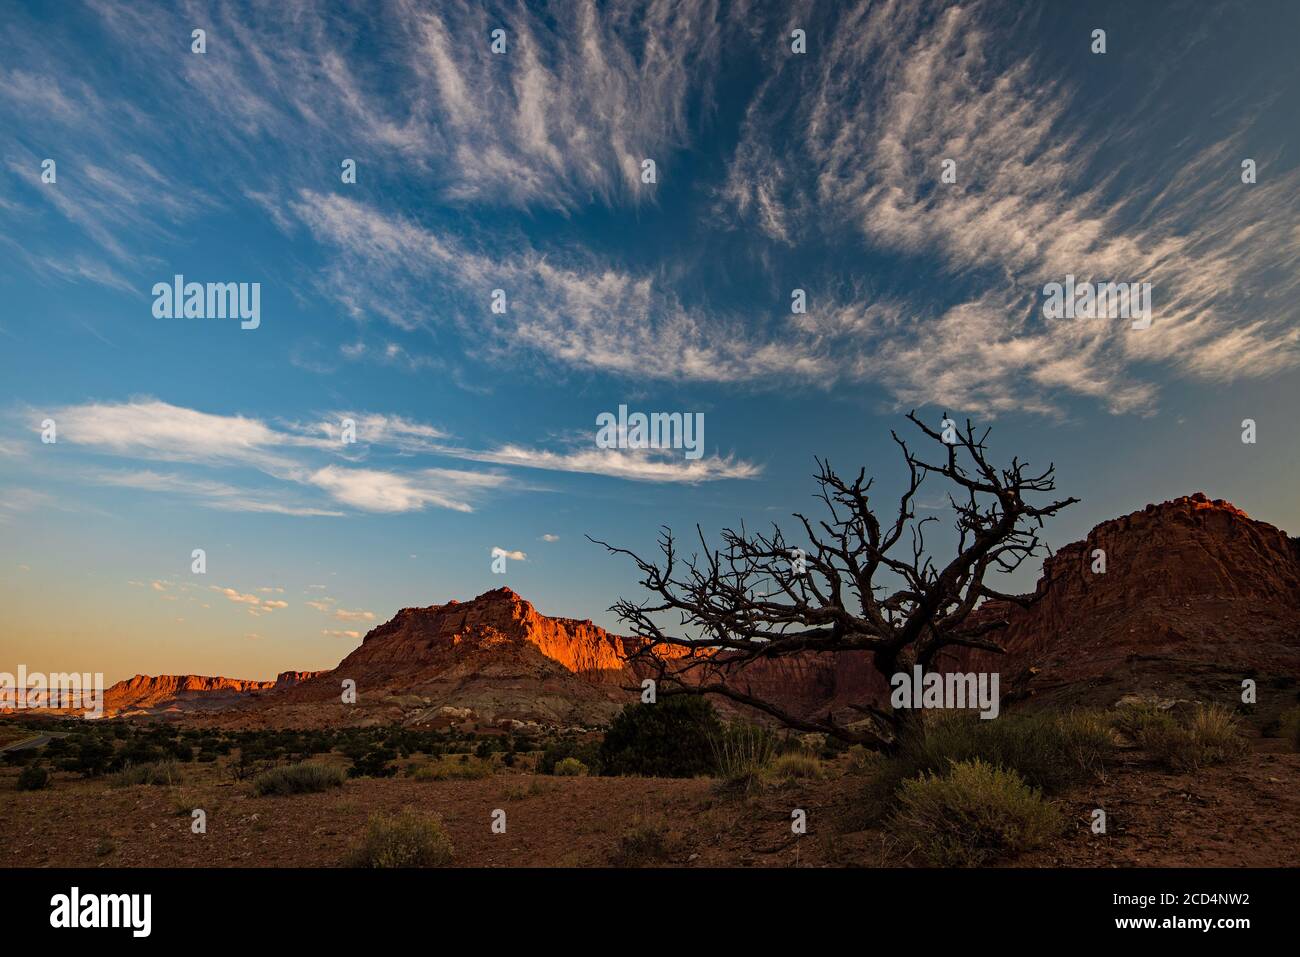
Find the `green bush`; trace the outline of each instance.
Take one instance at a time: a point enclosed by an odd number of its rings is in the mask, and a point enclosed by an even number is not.
[[[452,861],[453,848],[438,819],[433,817],[421,815],[408,808],[394,816],[379,814],[371,816],[362,842],[347,861],[348,866],[372,868],[444,867]]]
[[[316,762],[304,762],[296,764],[274,768],[257,775],[252,781],[252,791],[255,796],[284,795],[322,792],[335,787],[341,787],[347,778],[345,772],[340,768]]]
[[[45,789],[51,784],[51,775],[46,769],[37,765],[25,767],[20,773],[17,780],[17,790],[24,791]]]
[[[560,761],[556,764],[553,773],[557,776],[584,776],[588,774],[588,767],[576,758],[572,757],[567,757]]]
[[[941,866],[980,866],[996,859],[1040,847],[1063,830],[1064,822],[1059,811],[1015,773],[977,759],[953,764],[945,775],[929,774],[903,782],[898,791],[898,805],[890,826],[901,839],[917,847],[930,863]]]
[[[1168,721],[1148,721],[1137,733],[1137,744],[1158,762],[1174,770],[1195,770],[1204,766],[1226,763],[1239,758],[1249,747],[1241,733],[1240,720],[1228,709],[1216,703],[1206,706],[1199,705],[1187,721],[1181,725],[1170,717]]]
[[[571,738],[561,738],[546,745],[537,766],[537,771],[542,774],[554,774],[556,766],[566,758],[574,758],[598,773],[601,766],[600,745],[599,741],[581,741]]]
[[[171,786],[183,783],[183,775],[179,764],[171,759],[141,764],[126,763],[113,777],[110,785],[114,787],[126,787],[138,785]]]
[[[722,733],[722,726],[712,705],[702,697],[684,694],[664,697],[653,704],[629,704],[615,717],[600,747],[602,773],[609,775],[637,775],[661,777],[690,777],[709,774],[715,768],[710,738]]]

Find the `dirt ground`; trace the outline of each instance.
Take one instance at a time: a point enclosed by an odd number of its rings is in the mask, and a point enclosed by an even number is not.
[[[412,808],[440,816],[455,848],[455,865],[472,867],[607,866],[617,863],[622,836],[647,827],[663,835],[665,851],[652,862],[667,866],[910,866],[922,863],[880,828],[860,829],[864,777],[837,765],[826,780],[767,787],[748,794],[725,793],[711,779],[565,778],[506,772],[478,780],[355,779],[327,794],[253,798],[248,782],[237,782],[220,766],[189,765],[185,786],[110,788],[106,782],[60,773],[49,791],[17,792],[15,768],[0,770],[0,858],[6,866],[135,867],[338,866],[357,842],[371,813]],[[1051,847],[1004,863],[1022,866],[1300,866],[1300,756],[1278,741],[1258,740],[1253,754],[1236,764],[1183,775],[1158,769],[1124,756],[1103,781],[1068,793],[1060,800],[1074,828]],[[1108,811],[1108,834],[1098,837],[1088,829],[1093,807]],[[795,808],[807,812],[807,834],[795,837],[789,822]],[[207,834],[191,833],[192,808],[206,810]],[[490,816],[496,808],[506,811],[506,834],[492,833]]]

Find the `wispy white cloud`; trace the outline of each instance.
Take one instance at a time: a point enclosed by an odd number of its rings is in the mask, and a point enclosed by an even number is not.
[[[418,510],[429,505],[465,512],[473,511],[468,497],[474,492],[504,484],[504,476],[442,469],[428,469],[402,473],[363,468],[348,468],[330,465],[310,473],[308,481],[325,490],[338,501],[367,511],[396,513]]]
[[[344,514],[338,510],[281,500],[264,492],[241,488],[229,484],[172,473],[162,473],[151,470],[116,470],[96,469],[85,472],[85,477],[91,484],[127,488],[196,498],[207,507],[225,511],[279,514],[291,516],[338,516]]]
[[[282,600],[274,599],[263,599],[252,593],[242,593],[232,587],[209,586],[212,591],[222,595],[232,602],[243,606],[250,615],[257,617],[288,607],[288,603]]]
[[[762,473],[761,466],[732,456],[685,459],[669,450],[573,449],[561,452],[508,445],[489,451],[447,450],[452,454],[475,461],[537,469],[608,476],[639,481],[689,484],[727,479],[753,479]]]
[[[7,487],[0,490],[0,522],[6,522],[8,515],[28,512],[40,508],[49,507],[55,503],[55,497],[41,490],[22,487]]]
[[[362,610],[351,610],[342,608],[338,608],[333,611],[333,617],[341,621],[373,621],[376,617],[373,612]]]
[[[330,615],[337,620],[345,622],[374,621],[376,616],[373,612],[365,610],[351,610],[339,606],[337,599],[329,596],[323,596],[318,600],[310,600],[304,603],[319,612]]]
[[[501,360],[540,355],[567,366],[641,378],[701,382],[834,381],[840,364],[828,342],[805,335],[791,322],[756,329],[753,316],[708,313],[683,306],[670,285],[654,277],[617,270],[586,256],[555,257],[530,251],[492,258],[410,220],[344,196],[303,190],[290,207],[317,240],[335,249],[343,259],[325,288],[360,317],[374,312],[408,330],[427,321],[422,304],[430,288],[456,288],[464,305],[457,331],[481,343],[483,356]],[[492,289],[508,290],[509,306],[505,315],[491,314],[488,305]]]
[[[945,302],[914,293],[901,307],[911,321],[860,328],[848,338],[851,373],[885,382],[901,404],[934,403],[976,411],[1058,411],[1062,395],[1090,396],[1115,413],[1151,409],[1158,395],[1149,363],[1162,363],[1177,374],[1221,382],[1270,374],[1300,365],[1300,332],[1286,306],[1300,291],[1300,172],[1280,173],[1249,186],[1239,182],[1240,159],[1249,154],[1243,134],[1182,153],[1172,171],[1166,155],[1150,156],[1115,148],[1144,118],[1108,112],[1105,130],[1081,123],[1074,92],[1032,56],[1017,58],[990,22],[993,6],[978,2],[932,6],[903,0],[872,1],[842,8],[815,59],[770,55],[773,74],[751,104],[721,197],[735,218],[782,242],[849,223],[872,249],[913,258],[949,287],[974,286],[968,298]],[[1130,330],[1118,323],[1045,323],[1039,312],[1042,285],[1071,275],[1098,281],[1147,281],[1153,285],[1154,321],[1150,330]],[[956,162],[956,183],[939,182],[943,159]]]
[[[358,443],[369,443],[411,453],[437,451],[440,442],[450,437],[450,433],[433,425],[417,422],[401,416],[351,411],[338,411],[321,420],[314,428],[332,442],[342,444],[344,424],[350,421],[354,427],[352,439]],[[307,431],[313,428],[300,426],[299,431]]]
[[[397,514],[433,507],[469,512],[483,495],[510,487],[511,479],[499,471],[409,466],[412,456],[436,456],[493,465],[601,475],[641,481],[690,483],[757,476],[760,467],[732,456],[684,460],[667,450],[634,451],[589,449],[550,451],[511,445],[481,451],[450,445],[446,429],[401,416],[367,412],[336,412],[305,423],[286,423],[277,427],[255,417],[208,413],[145,397],[120,403],[97,402],[57,408],[48,412],[24,408],[15,416],[29,428],[49,417],[56,421],[60,443],[103,455],[152,463],[160,461],[208,469],[256,469],[264,478],[261,486],[218,479],[209,475],[144,468],[87,467],[64,474],[93,485],[176,495],[219,510],[299,516],[340,516],[340,505],[365,512]],[[19,489],[0,505],[0,516],[26,508],[31,496]],[[333,502],[320,505],[285,490],[321,489]],[[403,464],[387,468],[355,462],[378,455],[392,457]],[[344,442],[342,431],[347,419],[356,424],[356,442]],[[345,459],[347,464],[320,462],[322,456]]]
[[[52,409],[47,415],[56,422],[60,440],[120,455],[129,455],[167,461],[286,467],[290,462],[276,454],[276,449],[290,441],[258,419],[237,415],[220,415],[174,405],[154,399],[139,399],[121,403],[98,402]],[[43,417],[32,416],[37,424]]]
[[[141,3],[130,6],[92,0],[90,4],[113,36],[129,44],[152,80],[194,100],[208,130],[228,129],[235,137],[277,141],[332,154],[341,144],[374,143],[374,162],[415,167],[440,184],[443,201],[570,210],[585,202],[641,202],[640,162],[649,156],[665,165],[687,143],[690,109],[708,105],[722,37],[717,0],[619,0],[606,4],[487,5],[461,0],[436,4],[395,0],[368,14],[352,10],[346,24],[313,4],[285,3],[238,11],[219,5]],[[195,22],[204,22],[213,41],[206,57],[179,57],[138,47],[138,36],[153,33],[186,37]],[[70,113],[85,107],[56,89],[28,84],[13,93]],[[378,58],[355,43],[357,30],[370,16],[385,29],[385,56]],[[492,29],[506,28],[507,53],[497,57],[488,49]]]

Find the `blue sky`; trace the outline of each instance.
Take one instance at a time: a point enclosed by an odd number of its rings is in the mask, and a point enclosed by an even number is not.
[[[1144,504],[1204,489],[1294,533],[1300,217],[1295,4],[773,4],[682,2],[580,4],[19,2],[0,22],[0,642],[29,669],[216,673],[249,678],[332,665],[399,607],[463,599],[507,583],[546,611],[618,625],[604,609],[635,588],[633,571],[586,541],[587,534],[649,552],[658,528],[765,523],[811,507],[813,456],[877,474],[885,502],[903,477],[889,434],[911,407],[937,422],[944,411],[994,426],[994,451],[1057,465],[1061,491],[1082,498],[1047,530],[1055,546]],[[1043,319],[1042,286],[1065,278],[1152,283],[1153,324]],[[596,417],[619,408],[704,413],[705,456],[597,448]],[[179,273],[191,281],[261,283],[261,322],[154,318],[152,288]],[[191,549],[207,550],[207,574],[190,574]],[[492,573],[491,549],[524,554]],[[358,442],[339,442],[342,418],[358,422]],[[1242,419],[1257,420],[1258,442],[1241,443]],[[791,290],[806,290],[807,313],[791,313]],[[40,442],[44,419],[57,422],[58,442]],[[807,53],[790,51],[794,29],[806,30]],[[1093,30],[1106,30],[1106,53],[1091,53]],[[504,55],[489,49],[496,28],[507,31]],[[956,183],[940,181],[943,159],[955,161]],[[491,311],[492,290],[506,292],[506,313]],[[42,182],[42,160],[56,161],[57,181]],[[1242,183],[1243,160],[1255,160],[1257,182]],[[190,50],[196,28],[206,30],[206,53]]]

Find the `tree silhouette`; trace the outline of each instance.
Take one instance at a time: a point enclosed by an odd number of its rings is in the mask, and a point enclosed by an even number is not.
[[[1004,469],[988,462],[987,429],[977,437],[969,419],[963,429],[945,417],[941,431],[930,428],[912,413],[906,417],[944,452],[933,463],[919,457],[891,430],[911,476],[888,525],[873,512],[865,468],[850,482],[840,477],[826,460],[818,459],[818,498],[828,514],[816,521],[795,513],[807,542],[797,546],[774,524],[770,533],[723,530],[720,548],[710,548],[696,526],[702,551],[683,559],[671,529],[664,527],[659,537],[661,561],[649,562],[630,551],[593,539],[612,553],[631,557],[643,574],[640,584],[653,595],[643,603],[621,598],[612,608],[641,641],[629,657],[639,674],[654,677],[663,693],[715,694],[767,714],[793,728],[882,749],[894,748],[915,713],[862,702],[853,706],[864,718],[850,722],[796,716],[778,704],[738,690],[730,679],[750,662],[819,652],[867,654],[884,679],[918,665],[931,672],[941,649],[957,647],[1003,653],[997,635],[1010,624],[1004,614],[971,615],[984,598],[1027,606],[1039,597],[1004,594],[986,584],[986,576],[1010,573],[1044,548],[1037,537],[1046,519],[1079,499],[1069,498],[1035,505],[1025,499],[1055,492],[1054,465],[1034,476],[1017,457]],[[926,526],[938,517],[916,518],[916,497],[926,480],[944,481],[956,532],[955,555],[940,568],[925,545]],[[670,634],[661,621],[676,612],[683,634]]]

